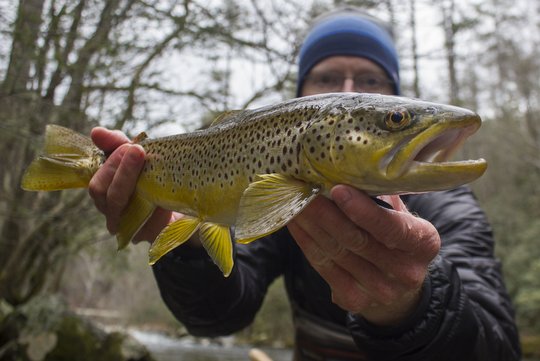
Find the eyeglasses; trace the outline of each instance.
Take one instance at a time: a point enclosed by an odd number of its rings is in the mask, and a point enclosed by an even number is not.
[[[380,91],[385,89],[389,86],[393,86],[393,82],[384,76],[382,75],[370,73],[360,74],[354,75],[354,77],[350,77],[338,72],[327,72],[323,73],[308,74],[305,79],[305,84],[316,88],[326,92],[339,91],[343,88],[344,81],[351,78],[354,82],[354,91],[375,92]]]

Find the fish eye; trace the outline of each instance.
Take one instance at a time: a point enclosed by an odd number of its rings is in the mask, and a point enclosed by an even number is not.
[[[411,113],[405,109],[399,109],[388,112],[385,118],[385,122],[387,126],[390,130],[397,130],[409,125],[412,117]]]

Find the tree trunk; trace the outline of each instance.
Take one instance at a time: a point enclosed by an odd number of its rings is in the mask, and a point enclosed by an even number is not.
[[[449,84],[449,104],[460,105],[461,101],[459,95],[459,86],[457,78],[456,63],[456,54],[455,39],[457,26],[454,19],[455,9],[455,4],[454,0],[450,0],[448,7],[445,2],[441,2],[440,6],[442,11],[443,19],[443,26],[445,37],[445,47],[446,53]]]
[[[8,67],[5,78],[0,88],[0,97],[12,94],[20,93],[26,91],[30,80],[30,72],[32,64],[36,58],[37,41],[42,21],[41,16],[44,4],[44,0],[20,0],[13,34],[12,49]]]
[[[421,98],[418,64],[418,58],[419,60],[417,45],[417,38],[416,15],[416,0],[410,0],[410,17],[411,39],[411,48],[413,64],[413,93],[416,98]]]

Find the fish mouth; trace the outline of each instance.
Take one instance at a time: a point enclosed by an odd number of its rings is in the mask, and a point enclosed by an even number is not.
[[[465,118],[462,122],[437,124],[415,134],[410,135],[393,147],[381,161],[381,170],[385,171],[387,178],[392,179],[403,177],[430,176],[432,182],[438,178],[444,183],[444,177],[449,177],[448,180],[463,180],[459,183],[467,183],[481,176],[487,167],[485,159],[453,161],[448,160],[455,150],[471,135],[477,131],[481,123],[479,116]]]

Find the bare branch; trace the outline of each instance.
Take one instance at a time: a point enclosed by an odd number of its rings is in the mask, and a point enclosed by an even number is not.
[[[78,30],[82,17],[82,12],[85,6],[85,0],[81,0],[74,9],[72,17],[72,23],[66,38],[65,47],[62,49],[59,41],[58,26],[57,22],[61,19],[65,12],[65,5],[64,7],[57,17],[56,23],[49,32],[51,34],[55,34],[55,57],[57,61],[57,66],[51,77],[47,91],[44,97],[46,99],[52,100],[56,89],[61,82],[68,66],[68,58],[72,51],[78,34]]]
[[[135,104],[135,93],[138,88],[143,73],[149,66],[155,58],[162,54],[171,41],[177,38],[185,29],[187,19],[190,13],[189,4],[189,0],[184,3],[185,14],[181,17],[176,19],[176,28],[158,44],[154,48],[137,68],[131,80],[129,91],[126,101],[127,105],[121,118],[115,123],[115,128],[122,129],[127,121],[132,118]]]
[[[101,14],[99,22],[93,35],[78,52],[78,60],[69,68],[69,73],[71,77],[71,83],[68,91],[62,102],[62,106],[68,109],[79,109],[81,102],[84,79],[88,66],[93,55],[100,49],[104,48],[108,43],[108,36],[116,20],[115,13],[119,6],[121,0],[111,0],[106,2]]]

